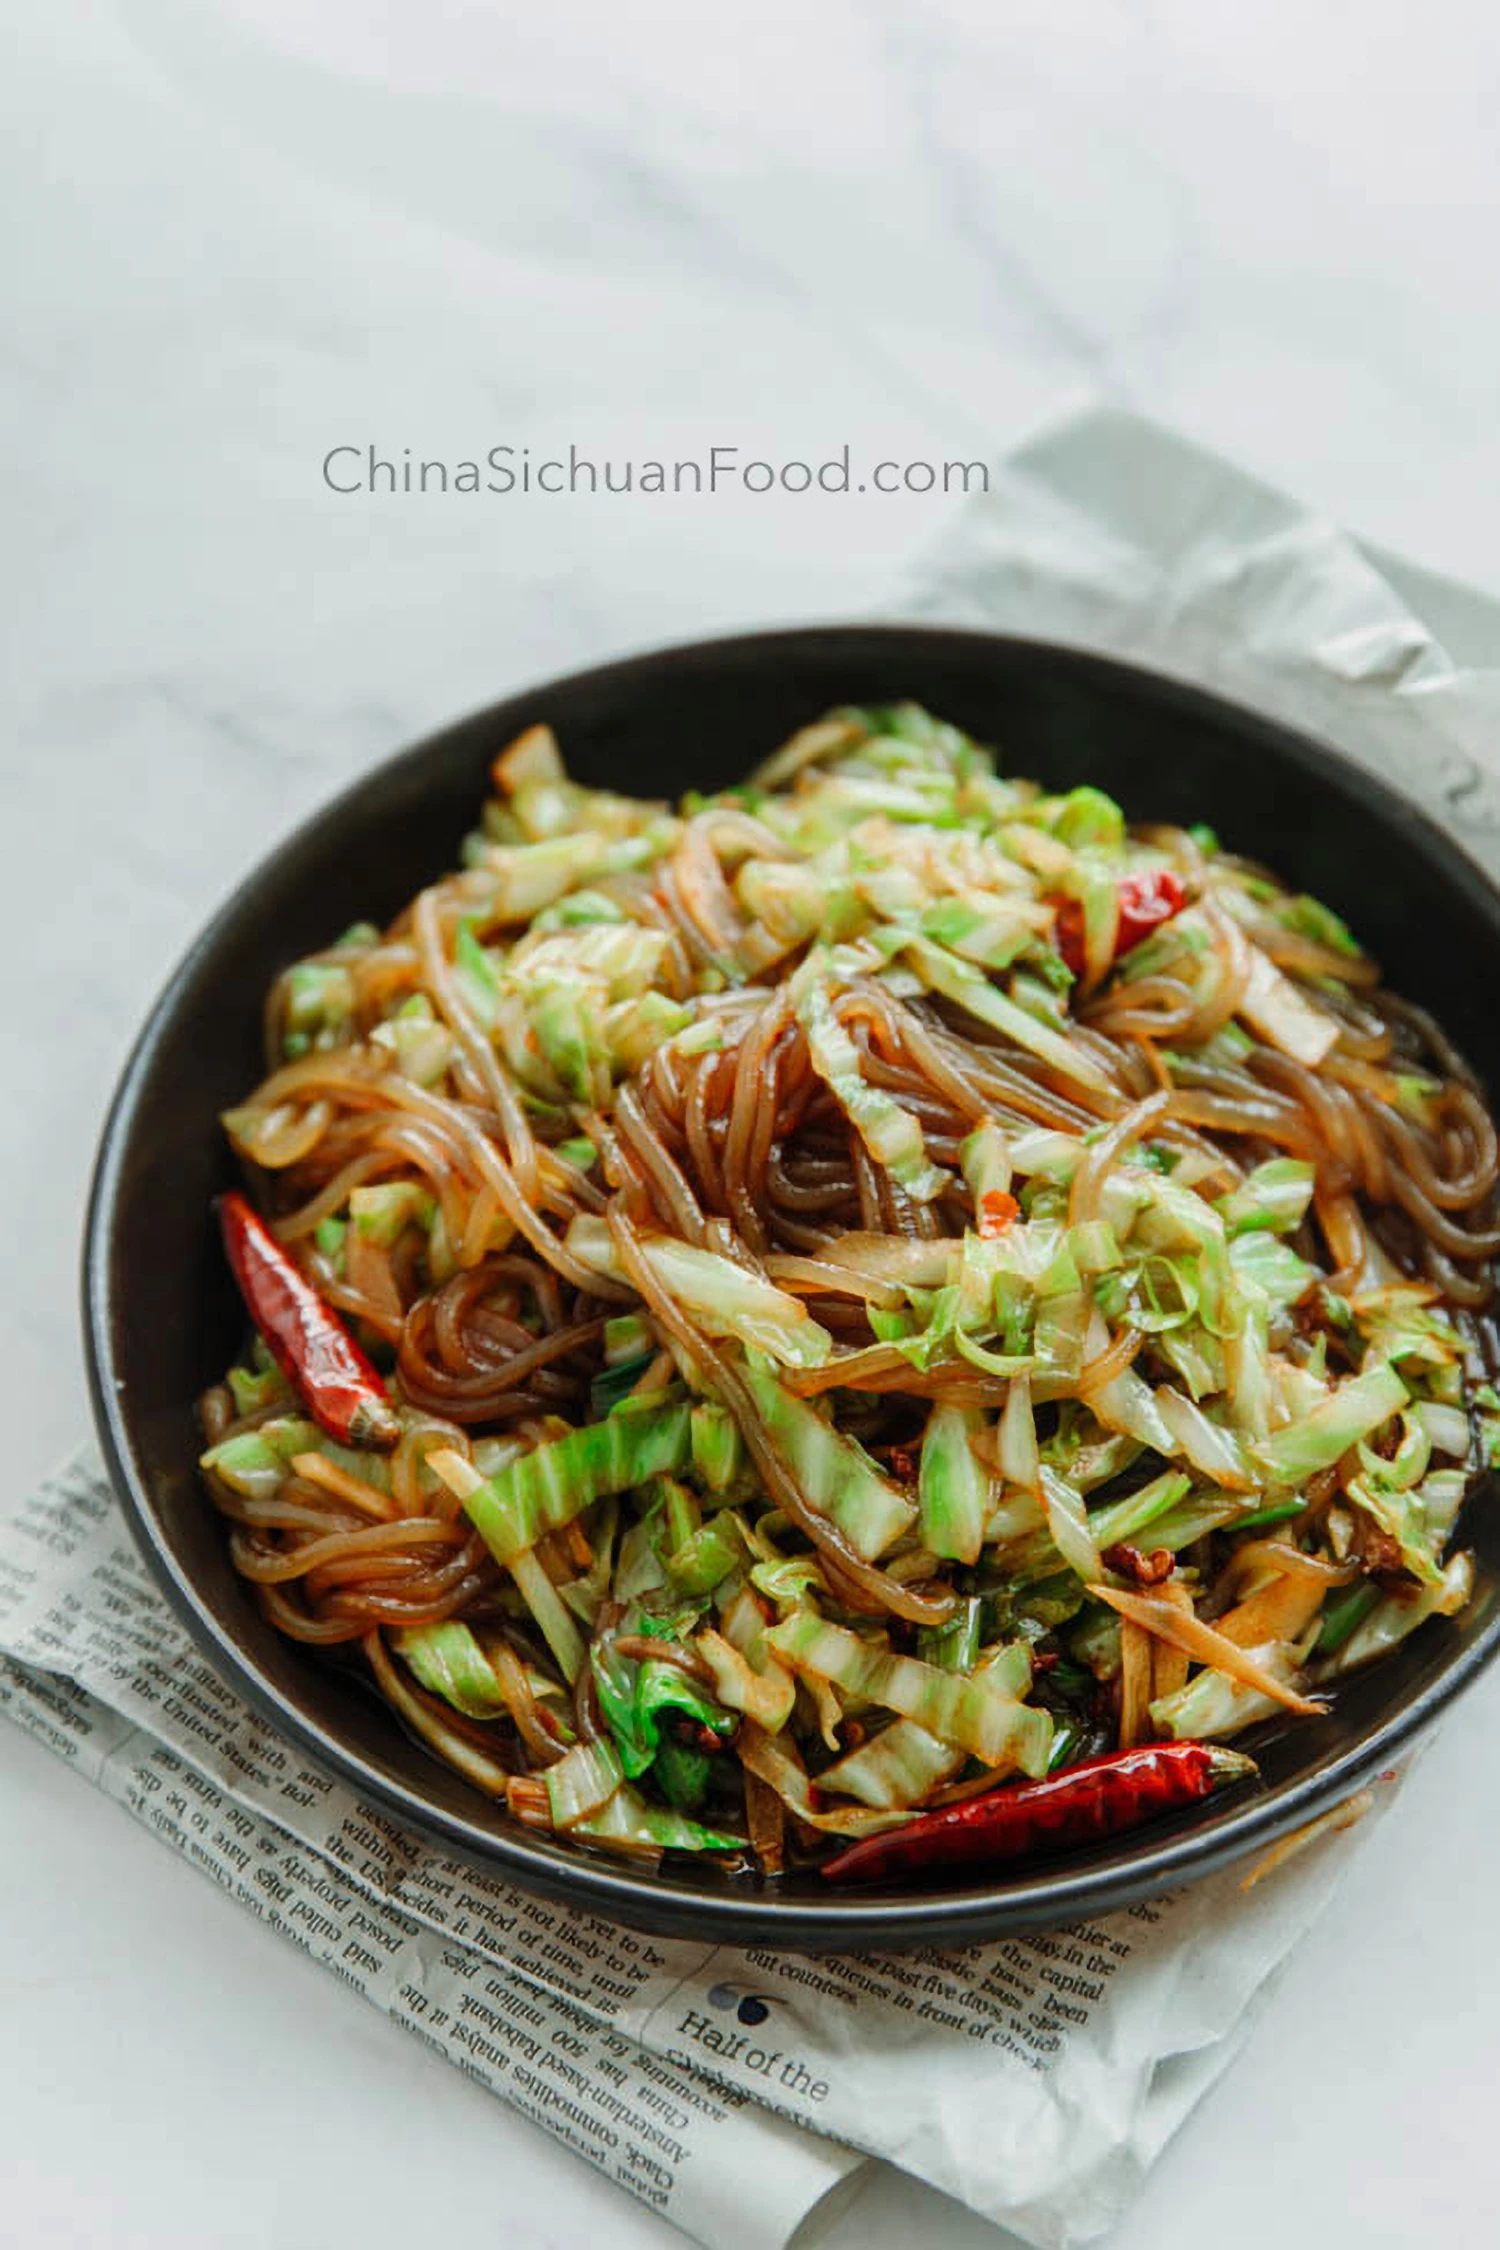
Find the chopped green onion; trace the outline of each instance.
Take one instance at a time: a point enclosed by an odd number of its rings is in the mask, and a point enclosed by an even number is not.
[[[1326,1604],[1315,1646],[1315,1653],[1322,1656],[1332,1655],[1343,1647],[1380,1598],[1380,1588],[1371,1581],[1365,1580],[1343,1590]]]

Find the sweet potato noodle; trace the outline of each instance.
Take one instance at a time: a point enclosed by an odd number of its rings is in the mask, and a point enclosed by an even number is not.
[[[260,1339],[203,1403],[206,1478],[240,1570],[279,1629],[361,1664],[408,1728],[522,1821],[606,1851],[725,1853],[772,1873],[929,1808],[1136,1743],[1212,1739],[1322,1706],[1329,1682],[1469,1598],[1473,1565],[1450,1536],[1500,1409],[1488,1385],[1498,1143],[1483,1091],[1435,1023],[1391,992],[1337,915],[1196,829],[1133,826],[1094,788],[1048,794],[916,707],[839,711],[803,730],[744,787],[670,809],[574,784],[545,728],[510,746],[462,860],[383,930],[361,924],[278,978],[265,1007],[269,1076],[224,1122],[276,1237],[385,1373],[402,1432],[394,1451],[361,1453],[331,1439]]]

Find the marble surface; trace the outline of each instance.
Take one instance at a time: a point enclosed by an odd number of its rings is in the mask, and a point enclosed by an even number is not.
[[[1483,5],[1203,8],[1187,0],[978,6],[767,0],[738,20],[675,0],[555,0],[544,10],[277,0],[15,0],[0,96],[8,248],[0,359],[6,426],[0,854],[9,1061],[0,1115],[11,1478],[38,1475],[84,1423],[73,1284],[83,1185],[102,1107],[137,1017],[205,912],[266,844],[361,763],[453,712],[578,661],[722,626],[872,612],[955,503],[934,494],[334,494],[319,465],[338,444],[459,461],[496,446],[668,461],[733,444],[743,457],[961,460],[992,454],[1081,397],[1118,398],[1174,422],[1389,545],[1500,594],[1500,302],[1493,289],[1500,25]],[[403,2245],[429,2220],[433,2180],[520,2245],[677,2239],[254,1926],[26,1742],[1,1732],[0,2145],[10,2238],[45,2245]],[[1485,1901],[1500,1868],[1500,1818],[1481,1757],[1500,1694],[1491,1682],[1426,1759],[1233,2073],[1151,2180],[1117,2247],[1284,2242],[1491,2240],[1500,2164],[1490,2113],[1499,1982]],[[897,2183],[877,2178],[841,2236],[979,2250],[990,2230]]]

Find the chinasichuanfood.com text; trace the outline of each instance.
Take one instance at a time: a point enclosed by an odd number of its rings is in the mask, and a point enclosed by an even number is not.
[[[828,494],[986,494],[990,488],[990,467],[981,460],[882,459],[858,462],[847,444],[823,459],[764,459],[730,444],[710,446],[704,453],[671,460],[600,454],[571,445],[560,455],[498,443],[479,458],[422,457],[409,446],[387,450],[366,442],[333,445],[321,459],[323,485],[339,495],[619,495]]]

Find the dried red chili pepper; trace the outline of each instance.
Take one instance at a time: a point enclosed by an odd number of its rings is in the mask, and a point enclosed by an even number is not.
[[[1201,1800],[1218,1789],[1258,1772],[1253,1761],[1241,1753],[1202,1741],[1147,1745],[1108,1753],[1039,1780],[1015,1784],[920,1816],[903,1826],[852,1844],[823,1865],[822,1875],[834,1883],[894,1880],[923,1870],[989,1863],[1111,1836],[1171,1809]]]
[[[402,1433],[381,1379],[335,1312],[322,1299],[240,1191],[232,1191],[219,1199],[218,1210],[226,1256],[254,1325],[318,1426],[334,1439],[358,1449],[391,1450]]]
[[[1005,1233],[1018,1216],[1021,1208],[1016,1198],[1005,1190],[991,1189],[979,1195],[977,1211],[977,1232],[982,1239],[997,1239]]]
[[[1175,917],[1186,903],[1186,889],[1181,879],[1171,868],[1155,868],[1139,871],[1122,879],[1118,885],[1119,917],[1115,949],[1116,958],[1128,951],[1152,930]]]
[[[1085,924],[1082,904],[1078,899],[1069,897],[1057,900],[1053,932],[1053,942],[1065,965],[1075,979],[1081,978],[1085,965]]]
[[[1143,869],[1120,879],[1117,885],[1118,917],[1112,958],[1117,960],[1154,929],[1175,917],[1186,903],[1186,890],[1180,877],[1170,868]],[[1082,904],[1073,897],[1058,901],[1053,941],[1074,978],[1082,977],[1085,965],[1085,930]]]

